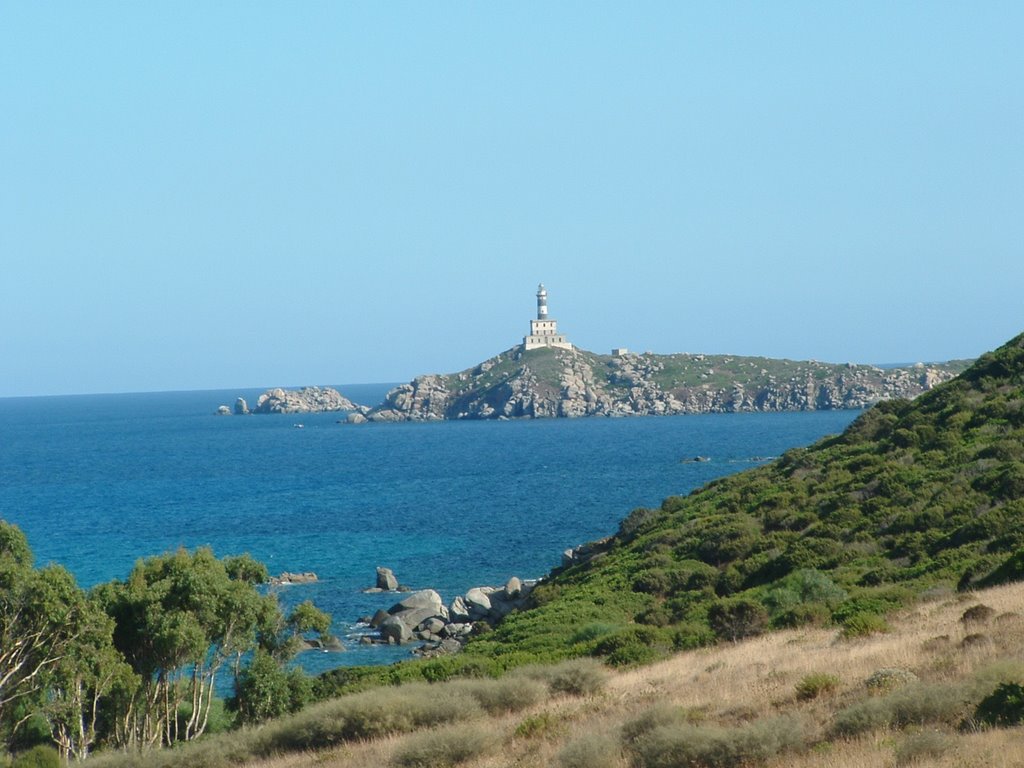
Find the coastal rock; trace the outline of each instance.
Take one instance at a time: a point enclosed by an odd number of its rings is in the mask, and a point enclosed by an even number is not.
[[[235,403],[234,408],[234,415],[248,415],[250,412],[247,402],[244,398],[238,397]]]
[[[464,598],[469,614],[470,618],[474,620],[485,618],[490,612],[492,605],[490,598],[481,588],[477,587],[469,590],[466,594]]]
[[[349,411],[361,412],[361,407],[344,397],[336,389],[312,386],[294,390],[287,390],[280,388],[270,389],[260,395],[252,412],[260,414],[279,413],[303,413]]]
[[[449,608],[449,614],[452,622],[468,622],[470,619],[470,612],[465,600],[462,596],[456,596],[453,600]]]
[[[523,585],[521,580],[517,577],[513,576],[506,583],[504,588],[505,596],[510,599],[518,597],[522,591]]]
[[[412,629],[403,621],[398,617],[394,616],[390,616],[379,625],[378,630],[383,640],[391,644],[403,644],[413,640],[413,636]]]
[[[304,639],[303,642],[305,650],[318,650],[324,652],[341,652],[347,650],[341,640],[333,636],[328,636],[324,638]]]
[[[233,410],[226,405],[220,405],[217,410],[217,415],[231,415]]]
[[[428,609],[433,610],[436,615],[440,615],[444,610],[443,602],[439,594],[435,590],[427,589],[412,593],[388,609],[388,613],[392,615],[411,610]]]
[[[292,573],[288,572],[283,572],[278,578],[271,577],[270,583],[276,585],[291,585],[312,583],[318,581],[318,577],[316,573],[312,572]]]
[[[399,583],[397,579],[394,575],[391,569],[383,567],[376,567],[376,587],[385,591],[394,591],[398,589]]]

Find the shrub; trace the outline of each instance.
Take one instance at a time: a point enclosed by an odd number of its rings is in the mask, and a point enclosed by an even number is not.
[[[599,622],[594,622],[579,628],[568,640],[571,645],[588,643],[615,632],[621,628],[616,625]]]
[[[974,715],[976,720],[987,725],[1002,727],[1016,725],[1024,722],[1024,686],[1014,682],[1003,682],[991,693],[978,704]]]
[[[735,641],[763,633],[768,623],[768,612],[761,604],[749,599],[734,599],[732,600],[722,600],[712,605],[708,612],[708,621],[711,628],[720,638]]]
[[[375,689],[312,706],[291,717],[269,723],[257,733],[258,753],[263,754],[294,749],[314,749],[330,747],[348,741],[373,738],[390,734],[408,732],[418,728],[457,722],[482,715],[481,708],[475,699],[459,695],[453,688],[420,683],[388,688]]]
[[[38,745],[20,754],[13,760],[12,768],[61,768],[62,764],[58,751],[52,747],[47,745]]]
[[[974,623],[982,623],[986,622],[994,616],[996,611],[990,607],[982,604],[978,604],[965,610],[961,617],[960,621],[965,624]]]
[[[654,605],[642,611],[635,616],[635,621],[640,624],[658,627],[665,627],[671,624],[671,617],[667,609],[662,605]]]
[[[558,764],[563,768],[614,768],[619,765],[620,748],[616,739],[610,735],[600,734],[592,734],[586,737],[575,740],[566,745],[558,755]]]
[[[885,727],[902,728],[912,725],[921,726],[935,724],[957,725],[971,710],[971,692],[968,687],[960,685],[910,685],[884,696],[858,702],[837,713],[831,729],[833,734],[839,736],[852,736]]]
[[[865,686],[872,692],[886,692],[917,682],[919,678],[916,674],[909,670],[898,668],[884,668],[874,672],[865,682]]]
[[[629,515],[620,522],[617,537],[624,541],[631,541],[640,532],[651,525],[663,516],[661,510],[654,510],[646,508],[634,508]]]
[[[663,569],[659,568],[651,568],[639,572],[635,577],[633,583],[633,591],[655,595],[665,595],[671,590],[672,582],[670,575]]]
[[[714,726],[669,725],[656,728],[640,737],[633,747],[637,765],[641,768],[675,768],[680,765],[695,768],[730,768],[758,764],[782,752],[805,747],[806,739],[802,723],[792,718],[779,718],[772,720],[766,720],[735,728]]]
[[[986,647],[992,645],[993,642],[991,638],[983,633],[972,633],[965,636],[960,643],[960,647],[964,649]]]
[[[543,711],[538,714],[526,717],[515,729],[515,736],[528,739],[557,737],[566,729],[561,719],[547,711]]]
[[[802,626],[823,626],[831,622],[831,612],[828,607],[820,603],[802,603],[782,611],[772,618],[771,623],[772,628],[794,628]]]
[[[774,615],[802,604],[819,604],[830,610],[835,608],[848,598],[846,591],[836,585],[828,575],[813,569],[801,569],[788,575],[769,590],[765,597],[765,603]]]
[[[716,638],[712,630],[702,624],[686,623],[676,626],[672,638],[673,649],[678,651],[685,650],[690,650],[711,645],[715,642]]]
[[[661,703],[641,713],[637,716],[625,722],[622,728],[622,741],[627,745],[635,743],[648,733],[658,728],[682,723],[685,719],[685,712],[679,707]]]
[[[576,696],[593,695],[602,690],[607,681],[609,673],[606,668],[594,659],[582,658],[564,661],[553,665],[524,667],[514,671],[511,676],[516,677],[522,676],[545,683],[552,694],[564,694]]]
[[[838,690],[841,681],[836,675],[825,673],[812,673],[802,678],[795,687],[797,699],[803,701],[809,701],[825,694],[829,694]]]
[[[884,617],[873,613],[856,613],[847,617],[843,622],[843,636],[849,638],[864,637],[888,632],[890,628]]]
[[[953,743],[952,738],[943,732],[933,731],[924,731],[907,736],[895,751],[896,766],[906,766],[925,761],[933,762],[949,751]]]
[[[541,701],[547,691],[541,682],[523,677],[507,677],[496,680],[466,680],[454,681],[447,684],[454,693],[471,697],[489,714],[493,715],[520,711]]]
[[[403,768],[448,768],[478,757],[490,750],[496,743],[496,737],[488,727],[483,724],[463,724],[416,734],[409,737],[396,749],[392,759],[394,764]]]
[[[608,664],[615,666],[622,666],[647,663],[654,660],[660,655],[659,644],[661,640],[661,636],[655,628],[643,626],[635,626],[604,638],[596,644],[593,655],[606,657]]]

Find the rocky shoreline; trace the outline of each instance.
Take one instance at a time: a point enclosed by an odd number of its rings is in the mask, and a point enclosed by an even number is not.
[[[372,616],[362,617],[359,623],[375,631],[362,637],[360,642],[364,644],[402,645],[414,642],[422,643],[411,652],[425,658],[457,653],[474,633],[479,632],[482,624],[493,626],[511,612],[523,608],[539,580],[523,580],[513,576],[501,587],[475,587],[456,597],[447,606],[438,592],[432,589],[418,590],[410,593],[386,610],[380,609]]]

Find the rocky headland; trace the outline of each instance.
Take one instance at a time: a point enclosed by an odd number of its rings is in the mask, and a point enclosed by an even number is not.
[[[489,419],[680,414],[861,409],[883,400],[913,398],[965,370],[968,360],[887,368],[851,363],[840,364],[738,356],[687,354],[662,355],[650,354],[600,355],[578,349],[543,348],[529,351],[516,347],[461,373],[424,375],[391,390],[382,405],[349,421],[421,421],[455,419]]]

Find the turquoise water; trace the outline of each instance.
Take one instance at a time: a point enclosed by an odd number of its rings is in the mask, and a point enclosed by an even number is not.
[[[391,567],[404,585],[436,588],[447,601],[475,585],[504,583],[510,575],[535,578],[559,563],[562,550],[610,533],[633,507],[657,505],[667,495],[685,493],[716,477],[755,465],[759,460],[843,429],[858,414],[852,411],[599,419],[342,425],[334,414],[214,417],[215,408],[242,395],[254,402],[256,390],[0,399],[0,516],[23,528],[39,564],[53,561],[67,566],[84,587],[127,575],[136,559],[180,547],[211,546],[218,555],[248,552],[268,565],[270,572],[315,570],[321,582],[282,590],[285,603],[310,598],[333,615],[337,634],[354,639],[357,618],[393,603],[394,597],[363,594],[379,565]],[[301,663],[312,671],[342,664],[389,663],[409,651],[351,644],[344,654],[304,654]],[[356,402],[377,403],[387,386],[338,387]],[[711,461],[690,464],[683,459],[706,455]]]

